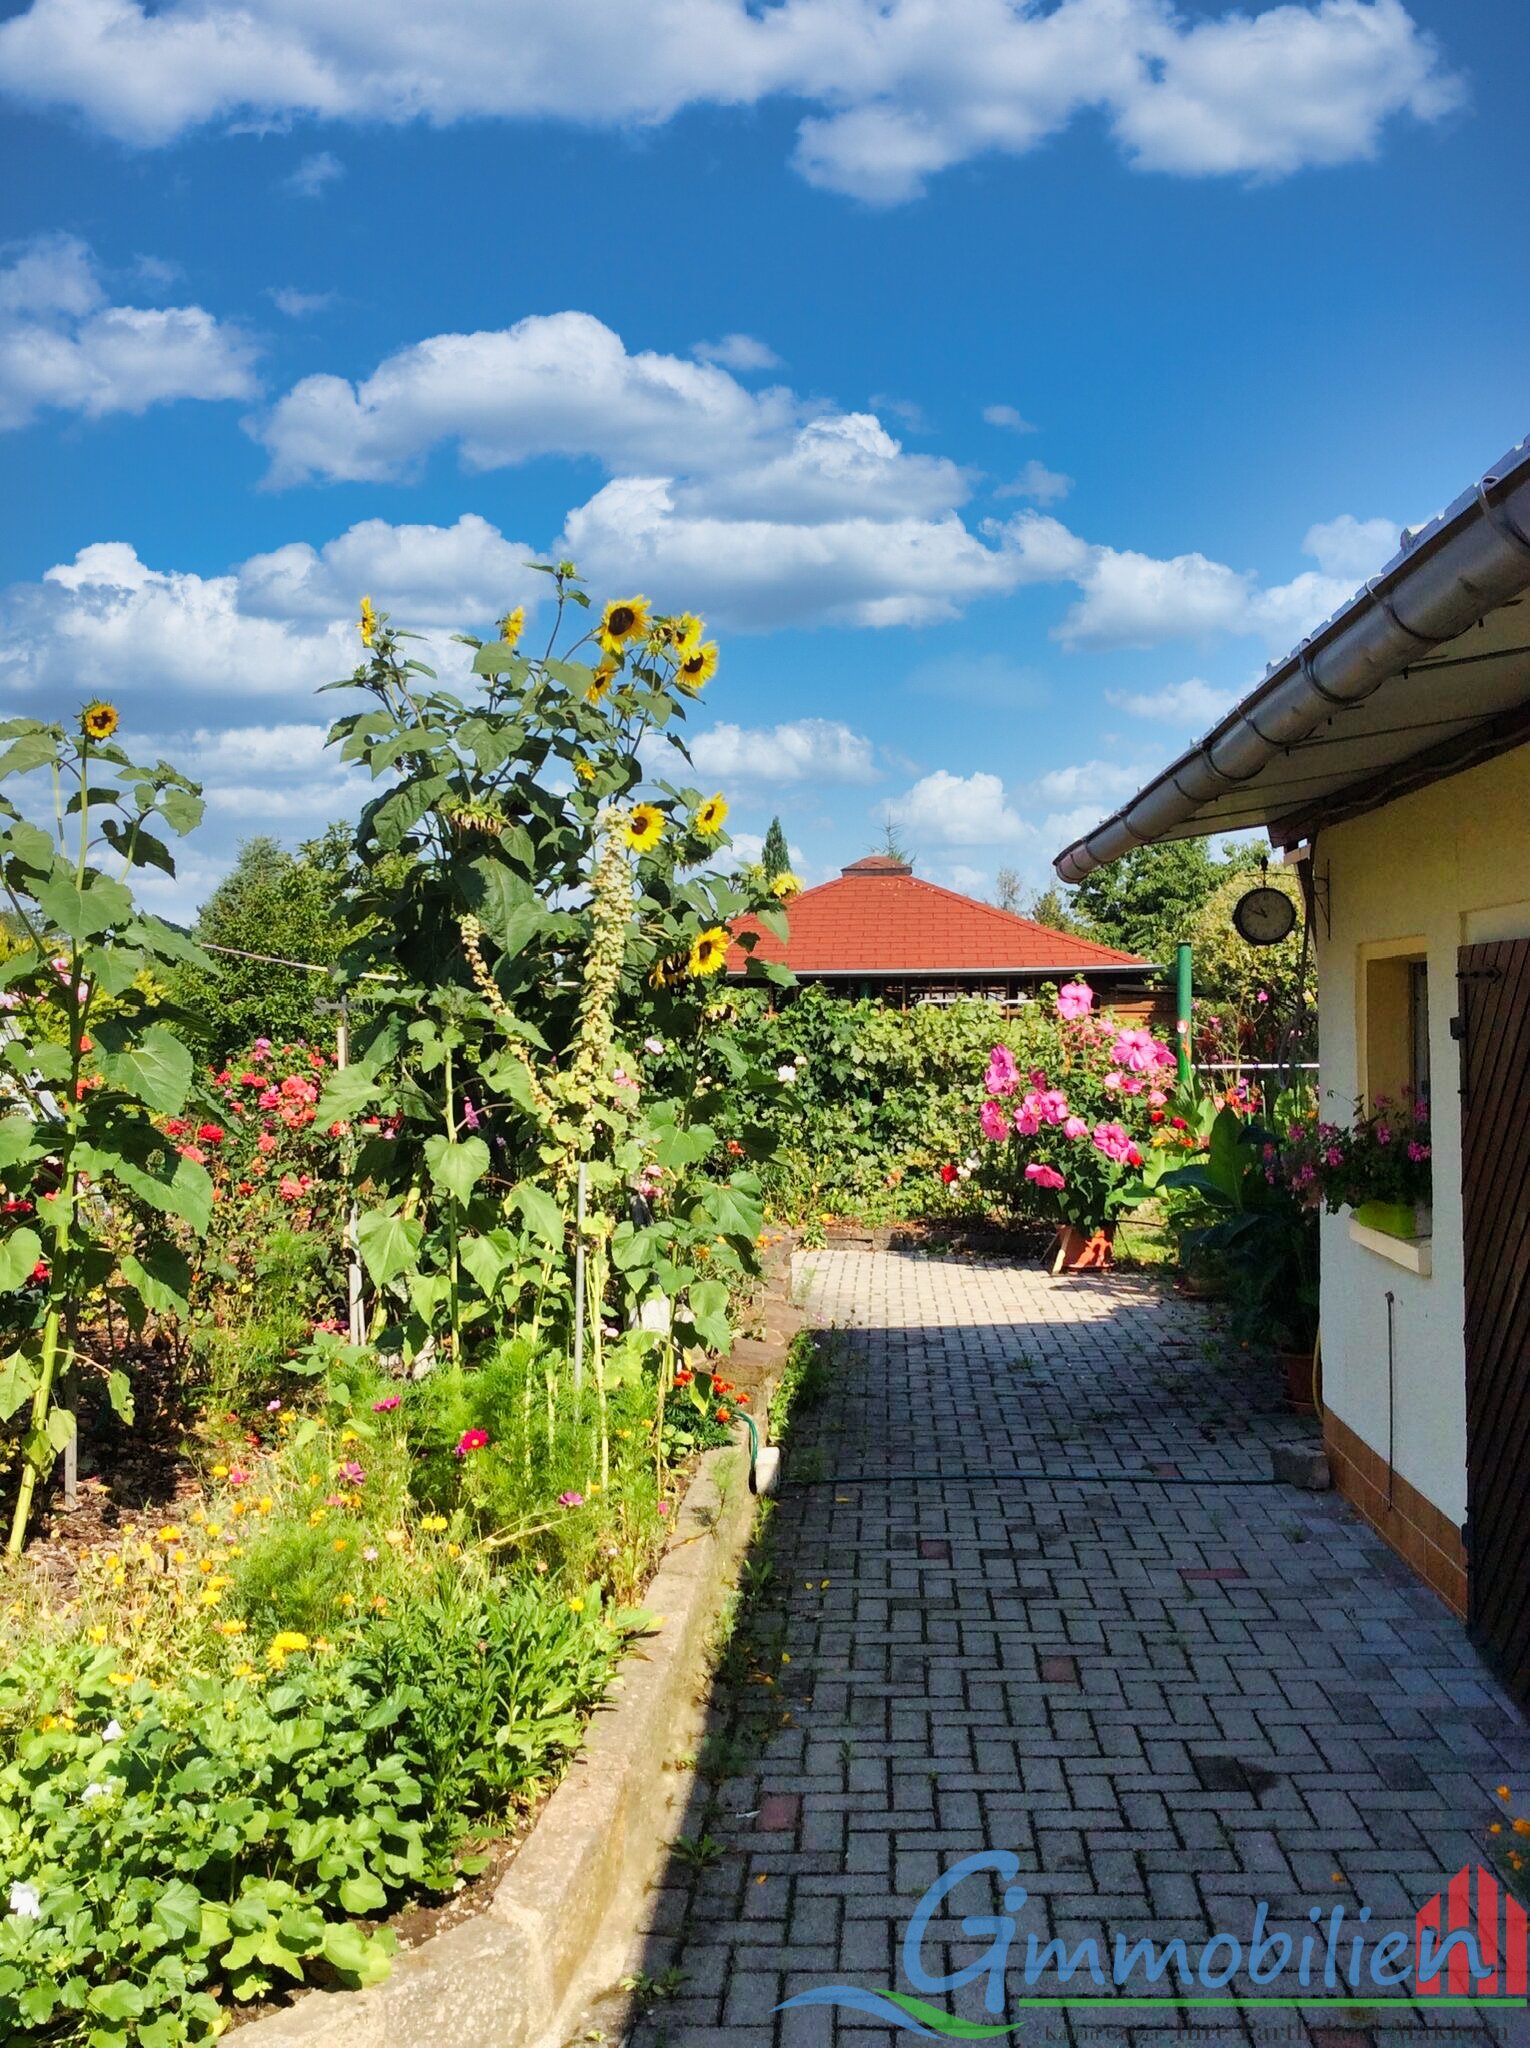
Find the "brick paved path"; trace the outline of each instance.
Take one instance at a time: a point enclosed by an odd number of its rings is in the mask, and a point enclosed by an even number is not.
[[[962,1855],[1011,1849],[1026,1891],[1009,1983],[1018,1997],[1027,1936],[1097,1939],[1108,1970],[1115,1937],[1185,1938],[1193,1955],[1218,1927],[1246,1935],[1258,1900],[1297,1942],[1342,1903],[1346,1946],[1359,1910],[1401,1927],[1447,1875],[1480,1857],[1502,1782],[1530,1801],[1530,1734],[1445,1611],[1339,1500],[1270,1483],[1267,1443],[1299,1429],[1275,1404],[1265,1369],[1213,1356],[1199,1312],[1140,1279],[1053,1281],[1034,1270],[835,1249],[805,1259],[807,1299],[817,1320],[853,1326],[834,1389],[795,1442],[770,1541],[776,1577],[756,1613],[756,1683],[736,1688],[767,1728],[762,1754],[738,1755],[692,1823],[724,1852],[699,1871],[676,1859],[653,1899],[641,1968],[685,1972],[680,1991],[631,2027],[641,2048],[873,2048],[918,2037],[848,2010],[772,2008],[818,1982],[911,1989],[899,1966],[903,1927],[926,1884]],[[1017,2040],[1081,2043],[1190,2040],[1368,2048],[1426,2031],[1414,2010],[1128,2013],[1118,2022],[1038,2013]],[[987,1945],[958,1928],[959,1914],[996,1910],[987,1878],[972,1878],[925,1940],[928,1967],[958,1969]],[[1524,2014],[1430,2013],[1433,2037],[1530,2042]],[[978,1983],[935,2000],[971,2020],[987,2020]]]

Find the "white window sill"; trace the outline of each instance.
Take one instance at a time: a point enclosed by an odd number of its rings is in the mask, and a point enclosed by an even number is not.
[[[1422,1277],[1428,1277],[1432,1271],[1432,1239],[1428,1237],[1399,1238],[1363,1225],[1351,1218],[1348,1225],[1348,1232],[1351,1239],[1373,1253]]]

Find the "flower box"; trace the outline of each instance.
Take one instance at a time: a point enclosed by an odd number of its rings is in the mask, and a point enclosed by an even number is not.
[[[1428,1206],[1424,1204],[1372,1200],[1357,1205],[1353,1212],[1355,1222],[1366,1228],[1400,1239],[1411,1239],[1430,1236],[1430,1220]]]

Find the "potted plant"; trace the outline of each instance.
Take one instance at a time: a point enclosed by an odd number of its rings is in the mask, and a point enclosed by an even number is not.
[[[1320,1198],[1330,1212],[1349,1205],[1358,1224],[1405,1240],[1432,1234],[1431,1198],[1432,1182],[1429,1106],[1423,1098],[1377,1096],[1369,1110],[1358,1109],[1350,1128],[1319,1122],[1287,1151],[1286,1169],[1294,1187]]]

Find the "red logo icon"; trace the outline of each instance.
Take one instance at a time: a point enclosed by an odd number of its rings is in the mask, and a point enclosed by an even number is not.
[[[1530,1915],[1480,1864],[1475,1870],[1464,1867],[1416,1915],[1415,1951],[1417,1996],[1525,1997],[1530,1979]]]

